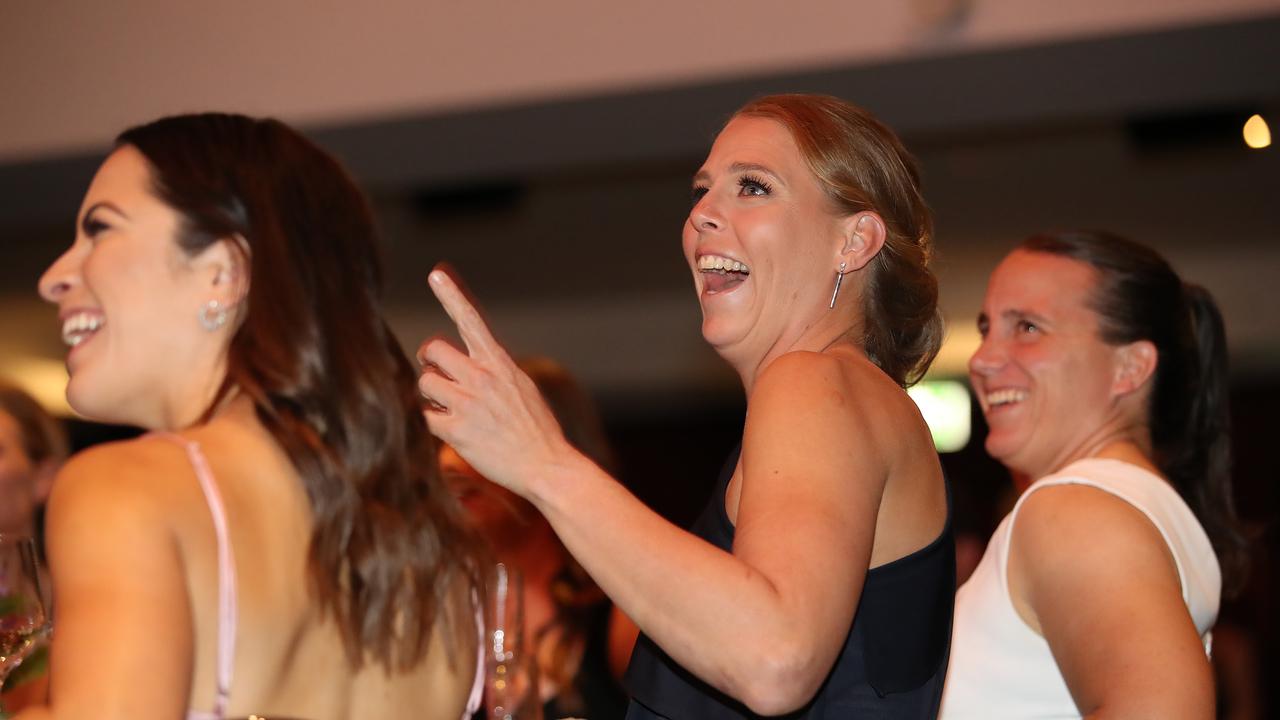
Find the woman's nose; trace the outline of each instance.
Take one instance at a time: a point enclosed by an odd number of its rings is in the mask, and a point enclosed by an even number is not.
[[[73,254],[77,248],[73,246],[57,258],[42,275],[38,283],[38,290],[43,299],[52,303],[58,303],[78,281],[78,268],[79,264]]]
[[[713,201],[711,193],[706,193],[694,205],[690,213],[690,223],[694,229],[700,232],[717,230],[724,227],[724,221],[717,204]]]

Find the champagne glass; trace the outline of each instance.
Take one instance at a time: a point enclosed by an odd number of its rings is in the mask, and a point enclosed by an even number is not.
[[[491,568],[486,579],[485,626],[485,706],[487,720],[543,720],[542,703],[537,682],[536,656],[524,643],[524,600],[522,576],[517,568],[498,563]]]
[[[39,568],[34,542],[31,538],[0,534],[0,685],[31,653],[47,630],[48,621],[40,585]],[[0,718],[4,711],[0,707]]]

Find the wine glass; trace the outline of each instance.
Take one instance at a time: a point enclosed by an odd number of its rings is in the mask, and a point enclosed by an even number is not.
[[[518,568],[498,563],[490,569],[486,579],[485,625],[485,704],[487,720],[543,720],[542,703],[537,682],[536,656],[524,645],[524,601],[522,577]]]
[[[0,687],[12,671],[29,656],[48,629],[48,621],[40,585],[39,568],[34,542],[31,538],[0,534]]]

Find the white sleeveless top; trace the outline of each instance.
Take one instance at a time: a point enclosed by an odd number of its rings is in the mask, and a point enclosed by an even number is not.
[[[949,670],[939,717],[945,720],[1016,718],[1082,718],[1044,638],[1025,624],[1009,596],[1006,573],[1013,526],[1022,503],[1039,488],[1068,484],[1088,485],[1113,494],[1143,512],[1163,536],[1177,565],[1183,599],[1209,653],[1210,630],[1218,614],[1221,585],[1220,568],[1208,537],[1188,506],[1168,482],[1140,467],[1112,459],[1084,459],[1032,484],[997,528],[975,572],[957,592]]]

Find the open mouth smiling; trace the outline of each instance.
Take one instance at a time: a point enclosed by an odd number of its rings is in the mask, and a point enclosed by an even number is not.
[[[68,346],[74,348],[88,339],[98,331],[105,323],[105,319],[100,314],[82,311],[73,313],[64,318],[61,330],[62,341]]]
[[[697,262],[698,271],[702,274],[705,292],[709,294],[714,294],[728,291],[742,284],[750,274],[750,270],[747,265],[731,258],[709,254],[698,257]]]

